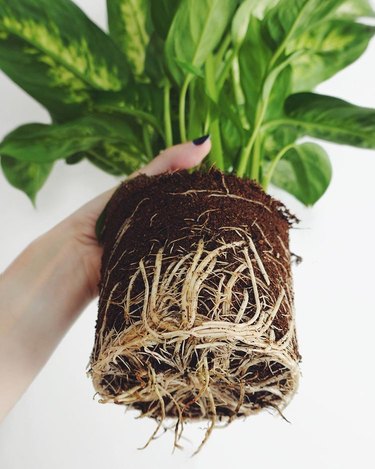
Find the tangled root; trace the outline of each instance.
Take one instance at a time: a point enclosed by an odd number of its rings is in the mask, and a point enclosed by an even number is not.
[[[155,438],[165,419],[169,417],[176,419],[174,445],[178,448],[185,420],[208,419],[210,423],[199,449],[206,441],[218,421],[231,422],[234,418],[253,414],[264,408],[272,408],[281,413],[296,391],[299,377],[297,344],[295,334],[292,288],[289,270],[290,254],[286,246],[282,255],[274,256],[271,244],[264,238],[264,245],[269,248],[260,254],[248,232],[240,228],[222,227],[223,233],[234,232],[236,241],[227,242],[224,235],[215,239],[215,245],[202,238],[192,244],[189,251],[181,249],[171,255],[170,242],[132,266],[132,273],[126,283],[120,280],[108,289],[110,276],[118,261],[107,272],[103,280],[101,308],[103,319],[97,335],[89,370],[95,389],[101,397],[100,402],[123,404],[140,410],[142,415],[155,418],[159,424],[149,441]],[[119,330],[105,328],[108,309],[114,306],[120,310],[125,327]],[[279,275],[269,275],[265,266],[267,258],[278,269]]]

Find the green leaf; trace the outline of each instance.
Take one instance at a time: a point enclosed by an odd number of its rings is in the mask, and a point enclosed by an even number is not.
[[[167,36],[176,11],[180,4],[181,4],[181,0],[151,0],[151,14],[153,25],[157,34],[163,39],[166,39]]]
[[[241,86],[246,99],[245,105],[246,107],[248,120],[253,123],[255,119],[256,109],[262,93],[263,83],[268,72],[268,66],[272,56],[272,51],[262,39],[262,34],[261,29],[262,25],[261,21],[252,16],[249,26],[246,38],[239,51],[239,65]]]
[[[103,116],[88,116],[63,124],[50,125],[40,124],[29,124],[21,126],[6,136],[0,145],[0,154],[9,156],[26,162],[43,163],[50,163],[58,159],[66,158],[79,152],[84,152],[96,147],[100,142],[122,141],[124,146],[131,154],[137,154],[141,152],[140,146],[141,142],[137,139],[136,129],[131,128],[126,122],[112,116],[107,115]]]
[[[347,18],[370,17],[374,17],[375,13],[371,4],[369,0],[346,0],[342,5],[337,11],[337,17],[340,18],[347,17]]]
[[[145,68],[146,50],[150,40],[151,21],[150,20],[150,0],[107,0],[107,6],[109,30],[111,36],[126,56],[131,67],[133,74],[138,77],[142,77],[144,73]]]
[[[186,63],[190,63],[193,67],[198,68],[202,66],[209,55],[216,48],[231,20],[237,4],[237,0],[183,0],[178,9],[172,23],[166,40],[165,51],[168,68],[176,82],[180,84],[182,83],[186,74],[177,63],[176,59]]]
[[[115,141],[111,142],[105,141],[100,143],[86,153],[86,158],[92,163],[104,171],[115,176],[128,175],[132,173],[148,162],[148,158],[143,154],[133,148],[129,148],[128,143],[123,141]]]
[[[237,10],[234,16],[232,23],[231,30],[232,42],[235,48],[239,48],[245,39],[251,17],[253,15],[256,8],[259,4],[259,0],[245,0],[240,6]]]
[[[43,105],[56,117],[60,120],[73,115],[85,104],[90,102],[90,89],[119,90],[125,86],[128,80],[128,67],[122,54],[108,36],[86,17],[82,11],[70,0],[14,0],[0,0],[0,68],[15,82]]]
[[[314,143],[305,143],[296,146],[289,150],[276,166],[272,179],[272,183],[291,194],[307,206],[315,204],[326,191],[330,183],[332,175],[332,168],[327,154],[323,148]]]
[[[10,184],[16,188],[22,190],[30,199],[34,205],[37,192],[41,189],[52,169],[53,165],[52,163],[37,163],[25,161],[21,161],[4,155],[1,158],[1,165],[4,175]]]
[[[287,117],[285,124],[294,125],[299,128],[307,135],[317,138],[330,141],[337,143],[350,145],[365,148],[375,148],[375,109],[360,107],[337,98],[311,93],[299,93],[290,96],[287,100],[285,106],[285,110]]]
[[[273,8],[269,10],[264,19],[264,30],[267,34],[274,49],[280,51],[287,48],[288,42],[307,30],[312,28],[330,15],[342,4],[344,0],[280,0]]]
[[[375,31],[375,27],[354,22],[350,20],[343,20],[333,19],[324,22],[302,34],[290,45],[290,50],[304,50],[305,52],[297,57],[293,62],[293,92],[310,91],[317,85],[331,77],[341,70],[352,63],[360,57],[366,49],[370,40],[373,36]]]

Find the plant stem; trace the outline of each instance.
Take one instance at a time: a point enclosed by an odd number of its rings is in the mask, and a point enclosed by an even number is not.
[[[212,148],[211,152],[213,156],[212,160],[217,168],[224,170],[225,165],[224,164],[224,159],[222,146],[220,128],[219,119],[215,117],[215,121],[211,122],[210,128],[210,132],[212,144]]]
[[[252,133],[248,143],[242,151],[239,158],[239,162],[237,170],[237,175],[242,178],[245,174],[249,158],[255,142],[257,140],[259,131],[260,131],[266,110],[267,103],[261,102],[258,106],[255,119],[255,126]],[[250,177],[254,177],[257,181],[259,176],[260,158],[260,154],[256,163],[252,162],[251,173]]]
[[[187,141],[186,128],[186,113],[185,109],[186,103],[186,96],[189,84],[192,78],[192,74],[188,74],[185,79],[180,92],[179,103],[179,122],[180,136],[181,142],[183,142]]]
[[[171,86],[169,80],[167,80],[164,86],[164,123],[165,139],[165,143],[167,148],[173,145],[173,138],[171,121],[170,106],[170,90]]]
[[[260,171],[260,164],[261,160],[260,149],[261,144],[260,146],[261,141],[260,134],[258,134],[255,140],[254,144],[253,157],[251,161],[251,166],[250,175],[251,179],[253,179],[259,181]]]
[[[262,187],[266,190],[267,190],[272,178],[273,174],[278,163],[281,159],[290,149],[295,147],[295,143],[293,143],[288,145],[279,151],[276,156],[272,161],[267,172],[264,177],[261,183]]]
[[[234,57],[231,63],[231,82],[234,96],[238,109],[239,115],[242,125],[244,129],[249,129],[249,123],[245,114],[244,109],[245,98],[240,82],[240,72],[239,68],[238,57]]]
[[[143,138],[145,149],[146,154],[149,159],[151,160],[153,157],[153,151],[152,149],[150,137],[149,130],[146,123],[146,125],[143,125],[142,130],[143,134]]]

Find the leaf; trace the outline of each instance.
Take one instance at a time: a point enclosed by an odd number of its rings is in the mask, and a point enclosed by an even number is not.
[[[52,163],[43,163],[41,164],[32,162],[22,161],[3,155],[1,158],[1,165],[4,175],[10,184],[16,188],[22,190],[30,199],[34,206],[35,204],[36,193],[39,191],[44,184],[52,169],[53,165]]]
[[[254,122],[256,110],[262,91],[263,82],[268,71],[268,65],[272,57],[272,51],[262,39],[261,29],[262,25],[261,21],[252,16],[249,26],[245,41],[239,51],[239,65],[241,86],[246,99],[247,118],[252,123]]]
[[[332,19],[323,22],[313,29],[309,29],[306,33],[300,35],[290,46],[290,50],[303,50],[306,52],[297,57],[293,62],[293,92],[310,91],[317,85],[331,77],[341,70],[352,63],[360,57],[366,49],[370,40],[373,36],[375,31],[375,27],[347,20]]]
[[[166,39],[167,36],[176,11],[180,4],[181,4],[181,0],[151,0],[151,15],[153,24],[156,32],[162,39]]]
[[[136,133],[126,122],[111,116],[105,115],[103,116],[88,116],[63,124],[50,125],[40,124],[29,124],[21,126],[6,136],[0,145],[0,154],[9,156],[26,162],[43,163],[50,163],[58,159],[66,158],[79,152],[87,151],[95,147],[101,142],[122,141],[124,146],[133,154],[140,153],[140,142],[137,138]]]
[[[219,43],[225,31],[231,20],[237,4],[237,0],[183,0],[180,5],[173,20],[166,40],[165,51],[168,68],[176,82],[180,84],[182,83],[186,74],[177,63],[176,59],[189,64],[196,68],[200,68],[202,66],[209,55]]]
[[[287,48],[288,42],[307,30],[312,28],[335,11],[343,2],[343,0],[280,0],[275,6],[268,11],[265,17],[263,25],[264,32],[266,32],[270,40],[268,45],[272,45],[274,49],[279,50]]]
[[[239,48],[245,39],[251,17],[253,15],[256,8],[259,4],[259,0],[244,0],[235,13],[232,23],[231,29],[232,43],[235,48]]]
[[[316,203],[326,191],[330,183],[332,175],[332,168],[327,154],[323,148],[314,143],[306,143],[296,146],[289,150],[276,166],[272,179],[272,183],[293,195],[304,204],[308,206]]]
[[[285,110],[287,117],[284,123],[294,125],[299,128],[307,135],[317,138],[343,144],[351,145],[364,148],[375,148],[375,109],[360,107],[337,98],[311,93],[299,93],[290,96],[287,100],[285,106]]]
[[[136,151],[128,146],[127,142],[119,141],[108,142],[108,140],[100,143],[86,153],[86,158],[92,163],[104,171],[115,176],[128,175],[132,173],[148,162],[148,158],[141,153]]]
[[[150,15],[150,0],[107,0],[108,23],[110,35],[124,53],[128,60],[134,75],[141,78],[144,73],[146,54],[146,49],[149,43],[151,26]]]
[[[70,117],[81,110],[82,106],[90,101],[90,89],[97,89],[117,91],[124,87],[128,81],[128,67],[121,53],[108,36],[86,17],[84,13],[70,0],[15,0],[0,0],[0,68],[15,82],[43,105],[56,117],[61,120]]]
[[[339,18],[348,17],[346,18],[369,17],[374,17],[375,13],[369,1],[370,0],[346,0],[342,5],[337,11],[337,17]]]

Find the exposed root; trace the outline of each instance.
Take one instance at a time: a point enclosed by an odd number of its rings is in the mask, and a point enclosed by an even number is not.
[[[157,420],[158,424],[145,446],[155,439],[166,417],[176,418],[174,446],[179,447],[185,420],[208,419],[210,423],[198,452],[208,439],[218,421],[230,422],[237,417],[253,414],[264,408],[272,408],[282,415],[282,409],[287,405],[297,388],[299,376],[298,362],[299,357],[296,345],[291,281],[289,272],[284,265],[288,249],[276,256],[270,243],[264,237],[264,252],[259,253],[249,233],[239,227],[225,227],[225,231],[231,230],[238,236],[236,241],[215,240],[216,248],[208,248],[210,242],[203,239],[191,246],[191,251],[171,255],[171,246],[176,240],[134,264],[130,280],[125,283],[118,281],[110,288],[110,271],[103,282],[108,296],[101,301],[102,324],[98,332],[89,371],[101,403],[111,402],[128,405]],[[120,330],[105,328],[110,305],[121,307],[125,326]],[[114,252],[128,226],[126,222],[121,228],[114,246]],[[266,268],[271,259],[279,274],[271,276]]]

